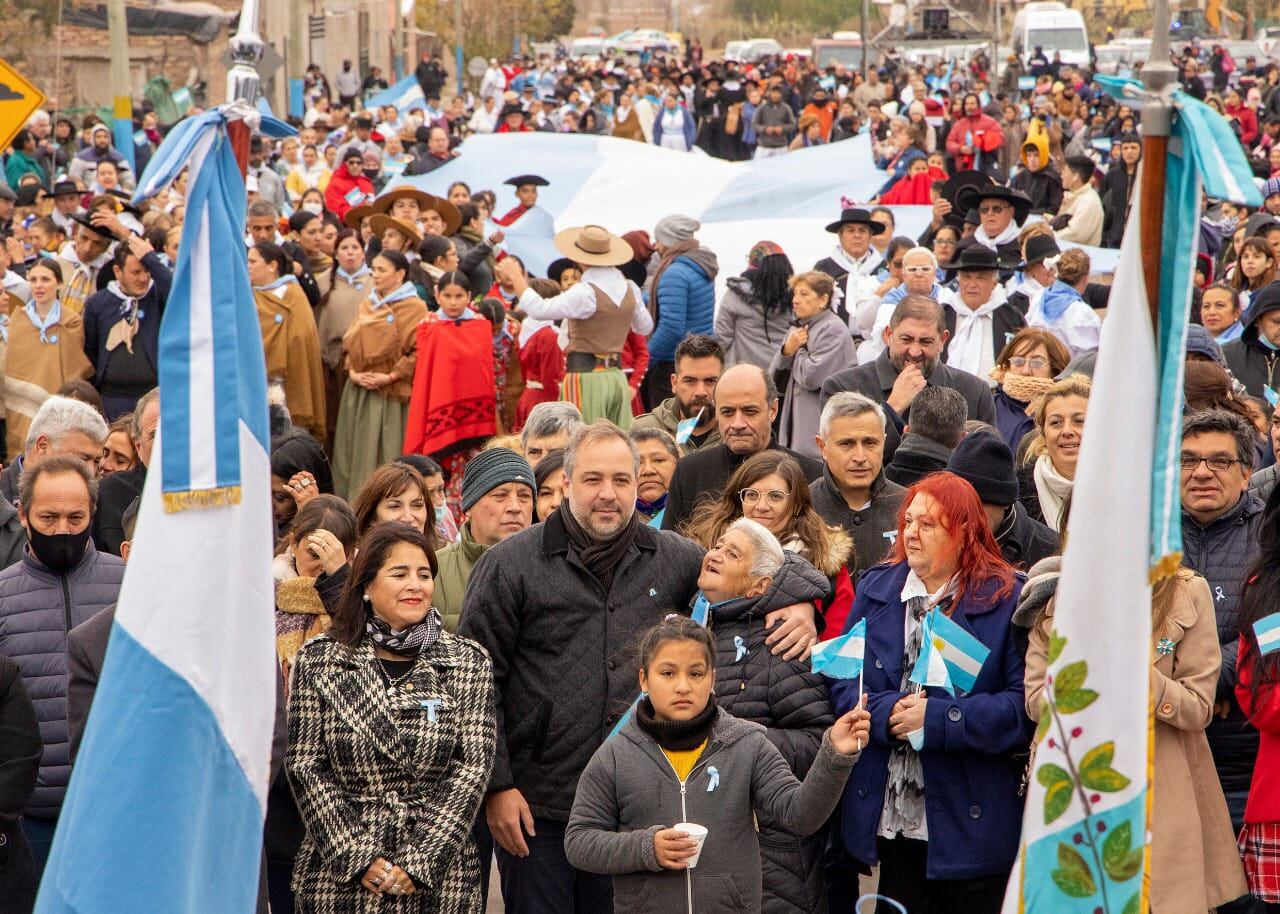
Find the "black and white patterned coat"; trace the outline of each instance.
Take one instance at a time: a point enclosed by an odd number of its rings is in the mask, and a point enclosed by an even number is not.
[[[445,633],[422,651],[408,681],[389,695],[368,637],[351,651],[324,635],[309,641],[295,658],[289,704],[289,747],[285,765],[307,832],[295,863],[293,882],[298,911],[319,914],[364,914],[374,912],[425,912],[478,914],[481,910],[478,860],[470,834],[493,764],[495,733],[493,674],[488,654],[474,642]],[[377,856],[403,867],[419,890],[408,896],[375,895],[360,885],[360,879]]]

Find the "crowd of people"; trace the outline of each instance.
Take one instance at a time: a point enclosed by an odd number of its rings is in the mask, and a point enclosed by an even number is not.
[[[1060,561],[1108,295],[1080,244],[1118,243],[1135,183],[1137,113],[1095,94],[1080,71],[1041,72],[1030,95],[991,90],[984,69],[853,73],[781,60],[753,66],[650,63],[595,72],[561,62],[489,68],[473,112],[462,98],[436,109],[443,71],[428,58],[418,70],[428,106],[421,114],[357,109],[372,84],[345,68],[334,100],[317,73],[299,137],[250,144],[244,247],[269,378],[278,706],[259,910],[476,912],[496,892],[511,913],[850,910],[868,877],[912,914],[998,911],[1017,847]],[[36,114],[10,150],[0,193],[5,449],[0,511],[0,910],[30,912],[102,667],[159,421],[158,342],[185,215],[185,181],[136,206],[125,189],[135,179],[104,127]],[[1260,163],[1263,209],[1210,200],[1203,213],[1180,456],[1184,570],[1155,586],[1151,603],[1155,750],[1151,903],[1157,914],[1280,911],[1279,659],[1261,655],[1251,627],[1280,600],[1280,414],[1273,411],[1280,332],[1280,186],[1264,131],[1240,139]],[[870,131],[889,181],[874,202],[833,201],[812,228],[832,235],[830,256],[799,265],[769,239],[732,267],[698,241],[699,222],[679,212],[619,235],[597,224],[564,228],[554,239],[561,257],[536,276],[503,243],[511,226],[541,217],[538,174],[509,176],[520,204],[499,214],[494,191],[456,182],[442,198],[388,180],[443,165],[467,130],[580,129],[625,129],[653,95],[653,140],[741,158]],[[991,650],[970,690],[956,695],[911,683],[927,613],[936,609]],[[811,670],[809,651],[858,625],[867,629],[863,679],[831,679]],[[1277,69],[1234,68],[1224,111],[1278,105]],[[919,239],[897,235],[891,203],[931,203],[935,218]]]

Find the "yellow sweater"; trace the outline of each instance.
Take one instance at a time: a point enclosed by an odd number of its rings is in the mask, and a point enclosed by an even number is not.
[[[706,746],[705,739],[700,745],[693,749],[680,751],[663,749],[664,754],[670,762],[680,781],[685,781],[693,770]]]

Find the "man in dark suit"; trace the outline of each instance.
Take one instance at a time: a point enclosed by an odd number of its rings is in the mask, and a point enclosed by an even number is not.
[[[138,461],[136,467],[114,473],[105,478],[100,485],[98,510],[94,518],[93,536],[95,547],[101,551],[123,556],[121,543],[128,538],[123,531],[122,522],[124,511],[141,495],[159,421],[159,389],[155,388],[142,396],[136,405],[130,425],[130,435]]]
[[[785,451],[797,460],[808,480],[822,475],[822,463],[779,446],[773,439],[772,424],[778,412],[778,392],[770,374],[755,365],[744,363],[730,368],[720,377],[715,389],[715,409],[722,443],[687,455],[678,462],[669,487],[668,498],[662,528],[675,531],[688,519],[701,497],[707,494],[718,498],[733,472],[752,455],[768,450]]]
[[[949,338],[942,306],[926,296],[907,295],[896,307],[884,332],[886,348],[875,361],[836,373],[824,382],[821,392],[823,405],[837,391],[856,391],[883,405],[889,421],[885,443],[885,461],[891,460],[909,416],[910,406],[916,395],[927,386],[949,387],[958,391],[965,397],[969,418],[995,424],[995,408],[989,384],[981,379],[943,363],[939,358]]]
[[[104,664],[114,620],[115,607],[109,607],[69,631],[67,642],[68,666],[67,718],[70,758],[74,764]],[[270,779],[273,784],[281,770],[287,745],[288,734],[282,676],[276,675],[276,711],[270,763]],[[121,521],[124,538],[120,546],[120,555],[127,563],[141,498],[135,497],[124,511]],[[256,914],[268,914],[269,909],[264,855]]]

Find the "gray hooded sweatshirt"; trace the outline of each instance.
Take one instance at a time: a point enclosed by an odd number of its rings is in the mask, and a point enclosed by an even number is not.
[[[726,914],[761,910],[761,859],[753,812],[802,837],[819,830],[834,809],[857,757],[841,755],[825,733],[814,764],[803,782],[798,781],[762,726],[735,718],[720,708],[703,753],[687,779],[681,783],[659,745],[632,720],[597,750],[580,779],[564,840],[568,863],[585,871],[614,876],[614,914]],[[654,834],[681,822],[699,823],[709,830],[696,868],[683,871],[661,869],[655,859]]]

